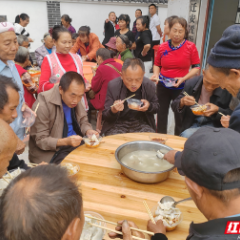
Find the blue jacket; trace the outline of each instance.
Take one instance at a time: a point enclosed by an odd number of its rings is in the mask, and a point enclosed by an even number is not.
[[[240,103],[235,109],[232,114],[230,119],[229,128],[230,128],[240,133]]]

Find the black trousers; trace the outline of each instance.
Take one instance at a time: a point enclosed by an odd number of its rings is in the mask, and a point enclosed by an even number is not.
[[[160,44],[160,40],[156,40],[158,41],[152,41],[152,48],[156,45],[159,45]],[[154,58],[155,60],[154,55],[155,57],[154,53],[154,50],[155,49],[151,49],[152,53],[152,65],[154,65]]]
[[[167,132],[168,115],[169,111],[170,104],[174,99],[178,97],[178,96],[182,91],[182,89],[169,89],[165,87],[159,82],[157,85],[157,94],[160,107],[157,114],[157,132],[160,133],[166,134]],[[180,135],[181,131],[181,127],[182,123],[181,121],[180,114],[174,112],[175,120],[175,135]]]
[[[8,167],[8,171],[15,169],[19,167],[19,168],[24,169],[26,170],[30,168],[31,167],[28,167],[24,161],[25,160],[19,160],[18,156],[15,152],[10,162]]]

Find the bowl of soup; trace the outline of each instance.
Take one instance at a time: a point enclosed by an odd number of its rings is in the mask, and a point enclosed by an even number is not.
[[[128,109],[129,108],[133,110],[139,110],[140,107],[142,107],[143,103],[141,100],[130,98],[132,99],[128,99],[127,101],[128,105]]]
[[[170,171],[174,169],[174,165],[171,164],[162,158],[160,160],[157,156],[157,151],[160,151],[163,155],[173,149],[163,144],[157,142],[145,141],[135,141],[133,142],[129,142],[122,145],[117,149],[115,153],[115,157],[118,162],[121,166],[121,168],[124,174],[131,179],[137,182],[144,183],[156,183],[161,182],[167,179],[170,173]]]
[[[198,104],[191,106],[190,108],[194,115],[199,116],[203,116],[204,112],[204,111],[208,110],[208,106],[204,105],[196,105]]]

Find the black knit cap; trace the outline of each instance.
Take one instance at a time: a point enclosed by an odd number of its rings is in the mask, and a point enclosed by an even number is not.
[[[211,50],[210,54],[207,61],[211,66],[218,68],[240,69],[240,25],[232,25],[225,30],[221,38],[215,45]]]

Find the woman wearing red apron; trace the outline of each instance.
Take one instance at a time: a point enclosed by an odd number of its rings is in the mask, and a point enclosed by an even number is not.
[[[199,73],[200,65],[200,61],[198,52],[195,44],[187,40],[188,35],[187,26],[187,21],[183,18],[176,17],[169,23],[170,33],[170,40],[167,41],[161,44],[158,50],[153,69],[154,73],[150,80],[157,81],[157,93],[160,106],[157,116],[157,132],[167,134],[167,129],[168,115],[170,103],[179,95],[184,87],[185,81],[191,78]],[[175,113],[175,135],[179,135],[181,132],[181,121],[179,113]]]
[[[41,68],[41,75],[39,83],[39,93],[49,90],[56,84],[58,84],[62,76],[66,72],[73,71],[78,73],[83,76],[83,69],[81,57],[79,55],[70,53],[72,45],[72,39],[71,34],[65,27],[57,26],[53,28],[52,36],[54,43],[56,47],[56,51],[51,54],[46,56],[43,61]],[[85,96],[82,100],[86,110],[88,110],[88,106],[87,101]],[[90,89],[86,89],[87,92]]]

